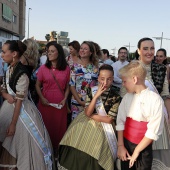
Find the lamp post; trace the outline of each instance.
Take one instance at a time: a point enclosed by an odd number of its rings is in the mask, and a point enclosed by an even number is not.
[[[115,56],[116,52],[116,47],[110,50],[113,50],[112,55]]]
[[[133,59],[133,55],[131,59],[130,51],[130,47],[134,47],[135,46],[131,46],[130,43],[130,41],[128,45],[123,45],[126,47],[128,47],[128,60],[132,60]]]
[[[161,37],[152,37],[155,38],[157,40],[161,40],[160,48],[162,48],[162,41],[163,39],[170,40],[169,38],[164,38],[163,35],[163,31]]]
[[[29,20],[30,10],[32,10],[32,8],[29,8],[28,11],[28,34],[27,38],[29,38]]]
[[[131,46],[130,43],[130,41],[128,45],[124,45],[126,48],[127,46],[130,54],[130,47],[134,47],[135,46]]]

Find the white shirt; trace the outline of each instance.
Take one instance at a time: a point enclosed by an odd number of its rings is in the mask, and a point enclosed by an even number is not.
[[[117,87],[121,88],[122,82],[122,81],[119,74],[119,70],[130,62],[126,61],[122,62],[119,60],[117,61],[111,65],[113,67],[114,73],[114,78],[113,85]]]
[[[126,117],[129,117],[133,119],[133,120],[140,121],[148,122],[147,126],[147,130],[145,134],[146,137],[151,139],[156,140],[158,139],[160,134],[162,133],[164,124],[164,103],[162,99],[159,95],[152,91],[147,88],[140,93],[141,94],[127,93],[122,100],[121,104],[120,104],[118,112],[116,130],[120,131],[124,130],[125,120],[126,122]]]
[[[114,62],[110,59],[106,59],[103,63],[105,64],[112,65]]]
[[[42,55],[40,58],[40,65],[42,65],[46,63],[47,57],[46,55]]]

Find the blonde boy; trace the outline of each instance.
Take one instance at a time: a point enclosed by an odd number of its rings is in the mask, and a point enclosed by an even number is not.
[[[163,101],[159,95],[149,90],[145,85],[146,69],[137,61],[133,61],[124,67],[119,71],[121,76],[123,85],[126,89],[127,93],[124,97],[119,107],[118,113],[117,120],[116,130],[118,131],[118,152],[117,154],[119,159],[121,159],[121,168],[124,170],[130,169],[131,170],[151,170],[152,162],[152,142],[158,139],[160,134],[162,133],[163,127],[164,118],[163,113],[163,105],[164,107]]]

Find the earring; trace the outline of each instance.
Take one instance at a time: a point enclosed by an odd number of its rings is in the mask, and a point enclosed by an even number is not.
[[[13,57],[13,63],[15,61],[15,57]]]

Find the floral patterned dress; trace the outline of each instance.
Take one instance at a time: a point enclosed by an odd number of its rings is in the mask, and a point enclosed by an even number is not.
[[[85,101],[86,97],[86,90],[89,86],[90,87],[97,85],[98,72],[98,68],[97,68],[92,64],[90,64],[85,67],[83,65],[79,64],[74,64],[71,69],[71,75],[70,82],[70,86],[74,86],[79,96],[82,101]],[[74,119],[79,113],[83,111],[84,107],[79,104],[74,97],[75,96],[72,96],[71,103],[72,119]]]

